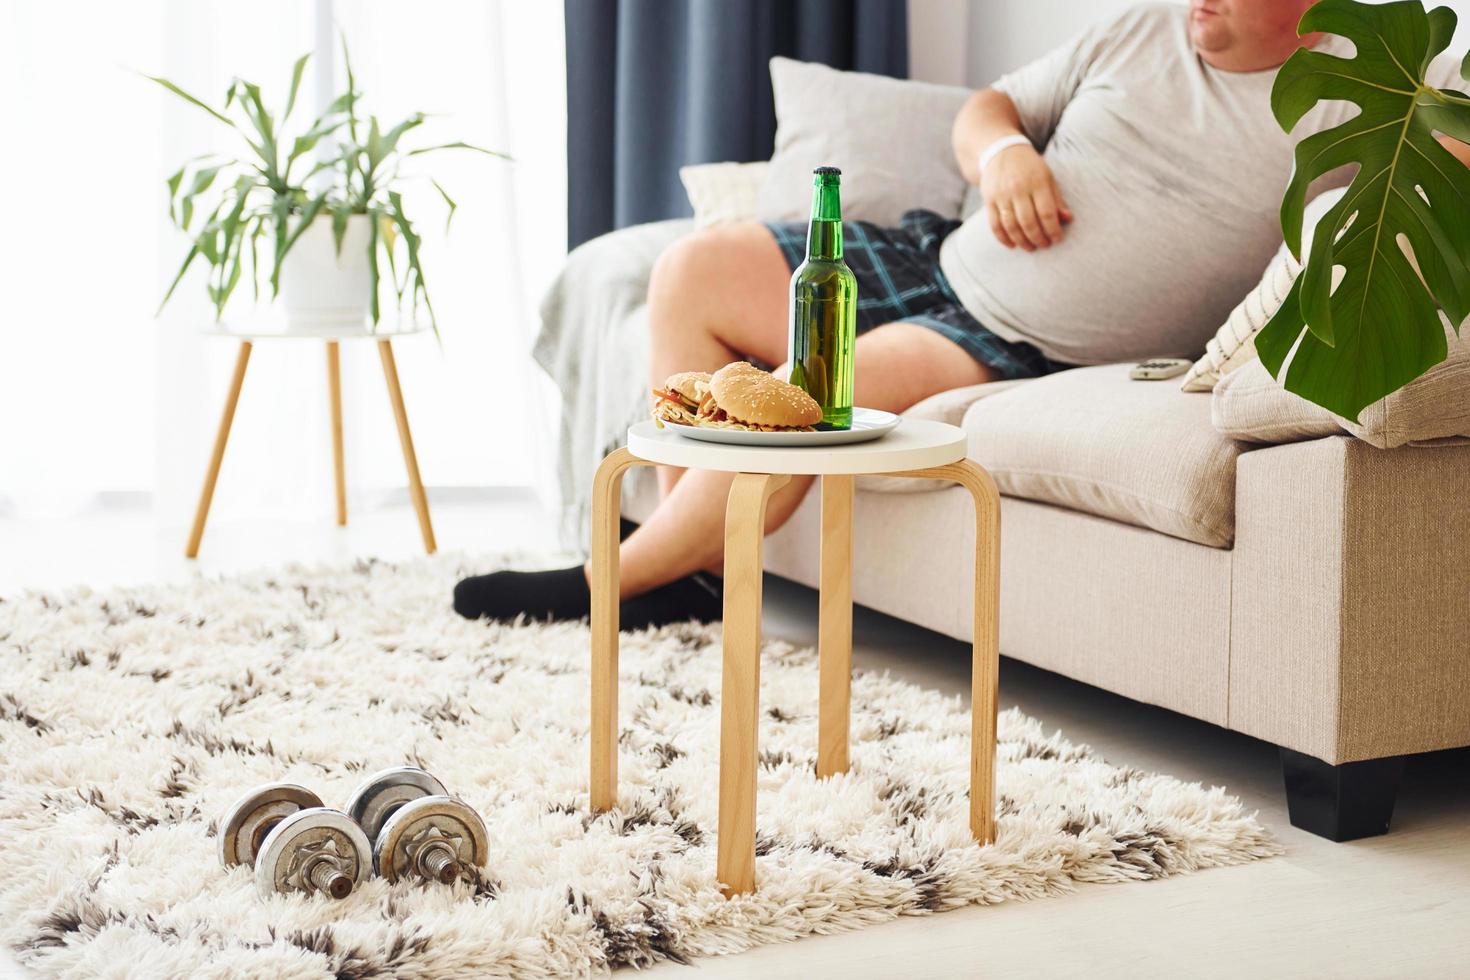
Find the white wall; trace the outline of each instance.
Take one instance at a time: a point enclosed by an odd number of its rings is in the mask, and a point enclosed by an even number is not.
[[[1032,60],[1095,22],[1109,18],[1133,4],[1133,0],[941,0],[909,0],[910,77],[941,84],[983,87],[1005,72]]]
[[[972,87],[984,87],[1001,75],[1036,58],[1095,23],[1109,19],[1133,5],[1133,0],[970,0],[967,25],[966,83]]]
[[[1136,0],[909,0],[910,63],[912,77],[937,83],[983,87],[1005,72],[1026,63],[1098,21],[1110,18],[1132,5]],[[1439,0],[1458,14],[1460,23],[1450,52],[1463,52],[1470,43],[1470,0]]]
[[[939,84],[962,86],[968,84],[969,26],[971,0],[910,0],[908,17],[910,77]]]

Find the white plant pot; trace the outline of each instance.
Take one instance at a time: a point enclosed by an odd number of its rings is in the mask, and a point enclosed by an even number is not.
[[[368,313],[372,286],[368,258],[371,219],[366,215],[353,215],[348,219],[339,253],[336,249],[330,216],[324,213],[317,216],[292,246],[282,262],[279,283],[287,333],[337,335],[353,332],[370,332]]]

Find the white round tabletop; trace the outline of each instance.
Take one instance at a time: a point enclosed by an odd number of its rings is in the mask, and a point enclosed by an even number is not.
[[[966,438],[963,430],[947,423],[920,419],[904,419],[894,430],[874,441],[844,445],[801,447],[767,447],[706,443],[685,437],[670,428],[660,428],[651,420],[637,423],[628,430],[628,449],[636,456],[650,462],[684,467],[734,472],[818,475],[823,474],[870,474],[922,469],[956,462],[966,456]]]
[[[281,314],[267,314],[217,322],[200,329],[204,335],[243,340],[333,340],[337,341],[358,340],[390,340],[422,333],[429,329],[428,323],[386,316],[375,328],[368,320],[356,321],[324,318],[319,320],[295,320],[288,322]]]

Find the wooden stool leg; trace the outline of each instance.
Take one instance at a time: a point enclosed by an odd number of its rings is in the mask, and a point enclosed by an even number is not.
[[[717,878],[726,897],[755,890],[755,825],[763,541],[767,501],[772,493],[790,481],[788,475],[736,474],[728,497],[725,532],[723,656],[717,857]]]
[[[972,719],[970,824],[973,836],[982,844],[991,843],[995,837],[994,814],[999,648],[1000,497],[991,476],[968,459],[954,464],[967,475],[960,482],[971,491],[976,511],[975,570],[973,613],[972,668]]]
[[[819,720],[817,776],[821,778],[848,771],[852,650],[852,606],[851,591],[853,477],[849,475],[824,475],[821,479],[821,528],[819,598]]]
[[[972,642],[972,721],[970,823],[973,837],[982,844],[993,842],[995,834],[994,817],[995,800],[994,779],[996,741],[999,653],[1000,495],[989,473],[966,458],[955,463],[916,471],[897,472],[888,475],[954,481],[965,487],[973,497],[976,515],[975,566]]]
[[[390,341],[385,339],[378,342],[378,348],[393,409],[408,476],[410,495],[415,508],[426,552],[432,554],[437,550],[425,492],[421,480],[405,407]]]
[[[242,387],[252,348],[251,341],[242,341],[237,356],[231,383],[198,503],[193,523],[186,547],[186,557],[192,559],[197,557],[222,461]]]
[[[628,467],[647,464],[622,447],[606,457],[595,473],[593,488],[590,593],[591,660],[590,755],[590,807],[595,813],[616,807],[617,786],[618,704],[618,644],[620,600],[619,525],[621,482]]]
[[[332,437],[336,503],[336,520],[339,527],[347,524],[347,513],[340,374],[340,345],[337,340],[326,341],[326,353],[331,431]]]

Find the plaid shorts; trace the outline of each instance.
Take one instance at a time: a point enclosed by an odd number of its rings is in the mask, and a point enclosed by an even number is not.
[[[857,281],[856,331],[859,335],[884,323],[913,322],[938,332],[1007,380],[1035,377],[1071,367],[1048,359],[1033,345],[1002,339],[974,318],[962,305],[939,266],[940,243],[962,223],[923,209],[905,212],[899,228],[884,228],[864,221],[843,221],[844,259]],[[766,223],[793,270],[806,258],[807,222]]]

